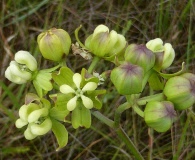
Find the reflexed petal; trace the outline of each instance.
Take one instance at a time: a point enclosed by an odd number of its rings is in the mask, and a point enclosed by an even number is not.
[[[80,84],[82,80],[82,76],[78,73],[75,73],[73,76],[73,81],[78,89],[79,87],[80,89]]]
[[[94,82],[89,82],[83,87],[82,91],[92,91],[96,89],[97,88],[97,84]]]
[[[30,72],[24,71],[22,71],[17,63],[18,62],[12,61],[10,63],[10,70],[12,74],[21,78],[25,80],[30,80],[32,76]]]
[[[40,109],[40,108],[37,104],[31,103],[28,105],[23,105],[19,110],[19,114],[20,118],[24,121],[28,121],[28,118],[29,114],[35,110]]]
[[[24,135],[27,140],[31,140],[37,137],[37,135],[34,135],[31,131],[29,127],[25,130]]]
[[[75,90],[71,87],[69,85],[63,84],[65,85],[60,86],[60,92],[64,93],[65,94],[71,93],[75,93]]]
[[[10,67],[8,67],[5,72],[5,77],[10,81],[17,84],[23,84],[27,82],[26,80],[12,74],[11,69],[10,71]]]
[[[75,109],[77,100],[77,99],[76,95],[75,97],[69,100],[67,104],[67,108],[69,111],[73,111]]]
[[[37,62],[36,60],[29,52],[25,51],[18,51],[15,55],[15,61],[21,64],[25,64],[31,71],[35,71],[37,68]]]
[[[83,95],[81,97],[83,105],[88,109],[94,108],[93,107],[93,101],[89,98]]]
[[[154,52],[160,52],[164,51],[163,42],[160,38],[155,38],[157,39],[150,40],[150,41],[146,43],[146,47],[150,50]]]
[[[16,120],[15,124],[17,128],[21,128],[29,123],[26,121],[21,120],[23,119],[17,119],[17,122]]]
[[[30,126],[31,132],[36,135],[42,135],[46,134],[50,129],[51,131],[52,125],[52,120],[51,122],[50,118],[48,118],[44,120],[42,124],[41,122],[40,126],[39,124],[35,124],[35,123]]]
[[[29,123],[36,122],[40,117],[44,117],[48,115],[48,109],[46,108],[43,108],[36,110],[30,113],[28,117],[28,121]]]

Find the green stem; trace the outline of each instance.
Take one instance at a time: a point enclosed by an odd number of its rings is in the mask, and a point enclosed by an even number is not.
[[[144,105],[148,102],[153,101],[160,101],[165,99],[163,98],[165,98],[163,93],[158,93],[160,94],[157,94],[149,96],[143,97],[137,100],[137,104],[140,105]]]
[[[182,149],[185,144],[186,137],[186,133],[190,123],[191,114],[191,112],[188,116],[183,129],[182,132],[181,136],[180,137],[179,143],[177,145],[177,149],[176,154],[173,155],[173,160],[178,160],[179,159],[179,155],[181,154]]]
[[[126,145],[129,151],[134,155],[136,160],[144,160],[142,156],[139,151],[138,151],[136,147],[128,136],[122,128],[121,127],[117,129],[116,132],[119,137]]]
[[[121,115],[123,112],[131,107],[129,103],[127,102],[123,104],[122,104],[116,109],[115,114],[114,121],[115,127],[119,127],[120,125],[120,121]]]
[[[139,107],[137,104],[134,104],[132,107],[133,109],[139,116],[144,117],[144,113]]]
[[[149,149],[148,156],[148,160],[152,160],[153,158],[152,159],[153,147],[153,143],[154,139],[153,134],[153,129],[151,128],[148,129],[149,141]]]
[[[111,120],[102,114],[98,111],[95,111],[91,113],[93,114],[93,115],[102,122],[107,125],[111,128],[114,128],[114,121]]]
[[[92,62],[89,67],[88,70],[89,73],[92,73],[100,59],[99,57],[95,56],[92,61]]]
[[[110,128],[115,129],[116,132],[118,136],[126,145],[129,151],[134,155],[136,160],[144,160],[142,156],[139,151],[138,151],[136,147],[128,136],[121,127],[116,128],[115,125],[114,121],[111,120],[102,114],[98,111],[96,111],[92,112],[93,115],[102,122],[110,127]],[[124,108],[123,107],[126,105],[122,105],[124,106],[120,108]],[[122,109],[121,110],[122,112]]]

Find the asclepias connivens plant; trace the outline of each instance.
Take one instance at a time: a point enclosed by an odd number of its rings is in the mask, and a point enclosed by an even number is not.
[[[195,102],[195,75],[191,73],[186,73],[183,62],[181,71],[171,74],[165,73],[166,69],[171,65],[175,57],[175,51],[170,43],[165,43],[159,38],[151,40],[145,44],[128,44],[124,36],[113,30],[111,32],[108,27],[101,24],[95,28],[94,32],[82,43],[77,36],[81,26],[75,30],[75,35],[77,42],[71,45],[71,39],[69,35],[65,30],[53,28],[40,34],[37,39],[40,52],[45,59],[52,61],[58,64],[52,68],[42,70],[38,68],[36,59],[27,51],[18,51],[5,72],[5,77],[12,82],[17,84],[32,83],[35,89],[36,93],[27,93],[24,104],[19,110],[19,117],[15,124],[17,128],[27,127],[23,134],[28,141],[52,131],[56,137],[59,146],[57,150],[65,146],[68,142],[68,133],[65,127],[67,121],[66,117],[71,117],[70,122],[75,130],[79,127],[91,128],[91,114],[110,127],[114,129],[121,140],[126,144],[128,149],[134,156],[138,160],[144,158],[127,135],[120,125],[120,115],[126,110],[131,108],[140,116],[141,116],[147,125],[158,132],[165,132],[170,129],[177,116],[176,110],[180,110],[189,109]],[[119,94],[126,98],[126,102],[119,105],[112,120],[101,114],[98,110],[102,108],[102,101],[98,98],[106,93],[107,88],[102,89],[101,85],[104,83],[105,79],[110,79]],[[72,53],[80,55],[87,60],[91,61],[89,68],[83,68],[80,73],[75,73],[67,66],[66,62],[67,56]],[[99,73],[94,72],[100,59],[116,64],[112,70]],[[149,87],[155,94],[143,97],[141,93]],[[143,110],[139,107],[144,106]]]

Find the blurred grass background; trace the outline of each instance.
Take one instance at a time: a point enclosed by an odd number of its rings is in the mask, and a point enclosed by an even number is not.
[[[28,92],[33,92],[33,88],[29,84],[21,85],[16,85],[5,79],[4,74],[5,70],[17,51],[22,50],[30,51],[37,59],[42,68],[46,68],[52,65],[51,63],[42,59],[38,49],[36,40],[37,36],[40,32],[54,27],[58,28],[62,28],[69,32],[73,43],[75,43],[74,31],[81,23],[83,26],[79,35],[82,41],[91,33],[97,25],[104,24],[120,33],[124,35],[129,43],[145,43],[149,40],[159,37],[165,42],[171,43],[176,53],[176,58],[173,65],[166,71],[171,72],[179,70],[183,61],[185,62],[189,72],[195,73],[195,0],[89,0],[1,0],[0,3],[0,104],[0,160],[21,160],[25,159],[34,160],[59,160],[63,159],[70,160],[125,160],[134,159],[132,155],[128,153],[125,146],[116,136],[115,132],[94,118],[91,129],[85,129],[81,128],[74,130],[71,126],[66,124],[69,134],[69,141],[67,146],[56,153],[57,143],[52,133],[49,133],[44,136],[28,142],[23,136],[23,130],[19,130],[14,126],[15,121],[18,117],[18,109],[24,102],[24,95]],[[122,116],[121,125],[125,130],[141,152],[145,159],[149,159],[151,152],[154,160],[165,160],[172,159],[173,154],[178,155],[178,159],[183,160],[190,160],[195,159],[195,115],[189,117],[190,111],[177,112],[179,117],[170,131],[161,134],[154,132],[154,139],[153,150],[149,149],[150,147],[149,142],[148,129],[142,119],[129,109]],[[113,90],[111,82],[106,82],[107,94],[103,99],[104,105],[100,112],[112,119],[116,108],[124,99]],[[80,71],[82,67],[86,67],[91,63],[81,58],[69,55],[68,60],[68,64],[73,70]],[[114,66],[107,62],[101,61],[97,70],[101,72]]]

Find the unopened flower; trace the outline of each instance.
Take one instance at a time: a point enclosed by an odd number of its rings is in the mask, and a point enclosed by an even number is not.
[[[184,73],[184,74],[170,78],[166,83],[164,89],[164,93],[167,97],[168,100],[174,103],[175,107],[175,109],[182,110],[186,109],[192,106],[195,102],[195,75],[191,73]]]
[[[116,88],[119,94],[125,95],[136,94],[141,92],[142,90],[142,82],[144,75],[144,71],[140,66],[131,64],[127,62],[113,69],[111,73],[111,80]]]
[[[71,39],[69,35],[65,30],[61,29],[60,29],[53,28],[49,30],[40,34],[39,35],[37,39],[37,40],[42,56],[46,59],[54,61],[60,61],[65,53],[67,56],[69,53],[70,48],[71,44]]]
[[[173,103],[168,101],[164,101],[160,102],[156,101],[150,101],[152,102],[148,102],[144,111],[144,119],[147,125],[155,130],[159,132],[165,132],[169,129],[170,129],[172,124],[174,121],[176,117],[176,112],[175,112]]]
[[[29,52],[25,51],[18,51],[15,55],[14,60],[15,58],[15,61],[11,61],[9,66],[6,70],[5,73],[5,77],[10,80],[10,81],[18,84],[22,84],[25,83],[31,79],[32,77],[33,71],[34,73],[37,69],[37,62],[36,60]]]
[[[165,43],[163,46],[163,41],[159,38],[155,38],[157,39],[150,40],[150,41],[146,43],[146,47],[151,50],[151,51],[155,53],[156,57],[155,66],[154,68],[157,70],[164,69],[168,68],[172,63],[175,57],[175,52],[171,44],[169,43]]]
[[[113,57],[119,54],[124,49],[126,45],[126,41],[123,35],[117,34],[117,32],[113,30],[109,32],[109,28],[107,26],[103,25],[98,25],[100,26],[97,26],[92,34],[86,39],[85,44],[86,48],[93,54],[99,57],[104,58],[108,58]]]
[[[126,61],[139,66],[143,68],[146,73],[149,70],[154,66],[155,62],[155,54],[144,45],[143,44],[139,45],[135,44],[133,44],[129,45],[126,49],[125,54],[125,59]]]

